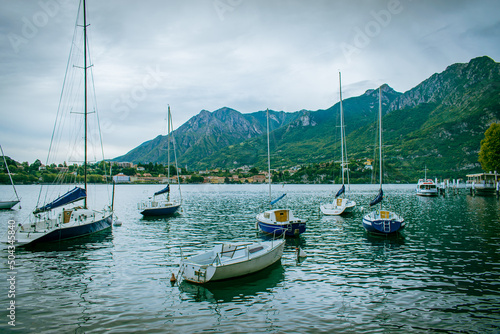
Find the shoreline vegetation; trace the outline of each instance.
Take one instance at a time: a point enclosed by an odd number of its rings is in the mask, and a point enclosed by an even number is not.
[[[88,165],[87,183],[111,183],[110,170],[114,182],[118,184],[158,184],[167,183],[168,170],[165,165],[158,163],[136,164],[124,162],[110,162],[106,161]],[[32,165],[27,162],[20,163],[6,157],[8,166],[15,184],[31,184],[76,183],[83,182],[83,165],[52,164],[45,166],[37,159]],[[177,183],[180,177],[180,184],[201,184],[205,183],[218,184],[253,184],[266,183],[268,178],[267,171],[262,171],[254,166],[244,166],[233,169],[216,169],[200,171],[189,171],[184,168],[180,168],[176,171],[175,167],[170,165],[170,183]],[[271,171],[272,183],[305,184],[341,184],[341,173],[339,163],[333,162],[324,162],[277,169]],[[371,184],[377,168],[373,161],[368,160],[350,163],[350,184]],[[416,183],[422,176],[423,172],[419,170],[407,171],[403,172],[390,165],[384,168],[390,175],[395,175],[387,183],[402,184]],[[428,173],[429,178],[441,180],[446,179],[463,179],[465,175],[450,172],[445,175],[435,175]],[[0,184],[10,184],[9,177],[5,168],[0,168]]]

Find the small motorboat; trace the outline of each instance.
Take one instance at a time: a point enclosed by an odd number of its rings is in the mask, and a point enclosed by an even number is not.
[[[254,242],[246,242],[224,243],[218,244],[212,249],[206,252],[190,257],[185,257],[181,259],[179,274],[187,281],[200,284],[215,281],[239,277],[257,272],[281,260],[285,243],[285,239],[281,238],[268,241]]]

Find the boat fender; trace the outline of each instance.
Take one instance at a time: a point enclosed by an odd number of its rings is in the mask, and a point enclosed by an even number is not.
[[[307,255],[305,251],[299,247],[296,248],[296,253],[298,258],[303,258],[307,257]]]

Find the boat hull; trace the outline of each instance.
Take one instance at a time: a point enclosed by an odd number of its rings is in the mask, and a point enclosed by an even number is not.
[[[438,191],[437,189],[434,191],[417,191],[417,193],[415,193],[419,196],[426,197],[433,197],[438,196]]]
[[[386,215],[381,215],[380,212],[373,212],[364,216],[362,221],[363,226],[367,231],[371,233],[386,234],[390,234],[398,232],[404,229],[406,222],[400,217],[391,212]]]
[[[179,208],[180,204],[178,205],[174,205],[166,207],[147,208],[142,211],[141,212],[142,215],[147,216],[160,216],[171,215],[175,213]]]
[[[300,218],[296,218],[291,210],[287,209],[273,209],[258,214],[256,217],[257,222],[257,226],[262,232],[273,235],[282,235],[283,233],[287,236],[295,237],[305,232],[306,228],[306,221]]]
[[[268,223],[260,221],[258,221],[258,225],[260,230],[265,233],[278,236],[283,234],[284,230],[285,235],[294,237],[300,235],[306,231],[306,223],[302,222],[295,222],[282,224],[276,223],[277,224],[272,223]]]
[[[325,215],[339,215],[347,213],[350,213],[354,211],[356,204],[356,202],[350,200],[344,199],[337,199],[341,200],[336,203],[330,203],[322,205],[320,207],[321,212]]]
[[[58,242],[64,240],[80,237],[102,231],[111,227],[112,223],[112,215],[110,215],[101,219],[87,223],[73,226],[57,228],[47,232],[28,232],[18,231],[16,234],[16,243],[21,246],[33,245],[43,243]]]
[[[8,210],[10,209],[20,202],[19,200],[14,200],[16,201],[0,201],[0,209]]]
[[[181,272],[184,279],[190,282],[199,284],[216,281],[224,280],[243,276],[255,273],[268,267],[277,262],[281,259],[283,253],[285,242],[284,240],[274,240],[261,243],[272,243],[272,246],[262,254],[254,257],[244,257],[239,261],[232,263],[222,263],[218,264],[216,259],[211,261],[214,263],[198,263],[194,262],[189,259],[185,259],[181,261]],[[260,244],[255,244],[258,248]]]

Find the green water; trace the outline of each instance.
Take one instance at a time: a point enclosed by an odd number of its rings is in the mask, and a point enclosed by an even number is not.
[[[363,332],[388,333],[500,333],[500,202],[497,198],[471,197],[464,191],[458,195],[435,198],[422,198],[415,195],[413,185],[384,186],[386,201],[409,222],[403,234],[388,238],[369,235],[363,230],[361,206],[365,207],[376,194],[378,186],[356,185],[351,188],[352,196],[358,203],[358,211],[347,217],[324,217],[319,210],[319,205],[328,200],[338,189],[327,185],[280,185],[273,188],[274,194],[288,193],[282,204],[294,210],[295,216],[307,219],[307,230],[299,239],[289,239],[281,262],[257,274],[238,279],[201,286],[183,282],[172,285],[169,280],[173,272],[177,274],[181,248],[184,255],[206,250],[218,241],[255,240],[262,238],[255,228],[255,216],[267,197],[267,187],[263,185],[188,185],[183,187],[183,210],[177,217],[143,220],[137,209],[137,203],[162,186],[118,185],[116,192],[116,214],[123,225],[93,236],[36,250],[16,250],[15,298],[8,297],[7,245],[1,244],[0,277],[0,332],[39,333],[253,333],[257,332],[282,333],[359,333]],[[0,226],[5,232],[8,220],[23,221],[35,206],[39,188],[35,186],[18,186],[22,201],[22,210],[0,212]],[[15,327],[8,325],[8,305],[15,299]],[[100,204],[106,197],[102,194],[105,187],[99,186],[95,200]],[[298,245],[309,255],[299,261],[295,252]]]

